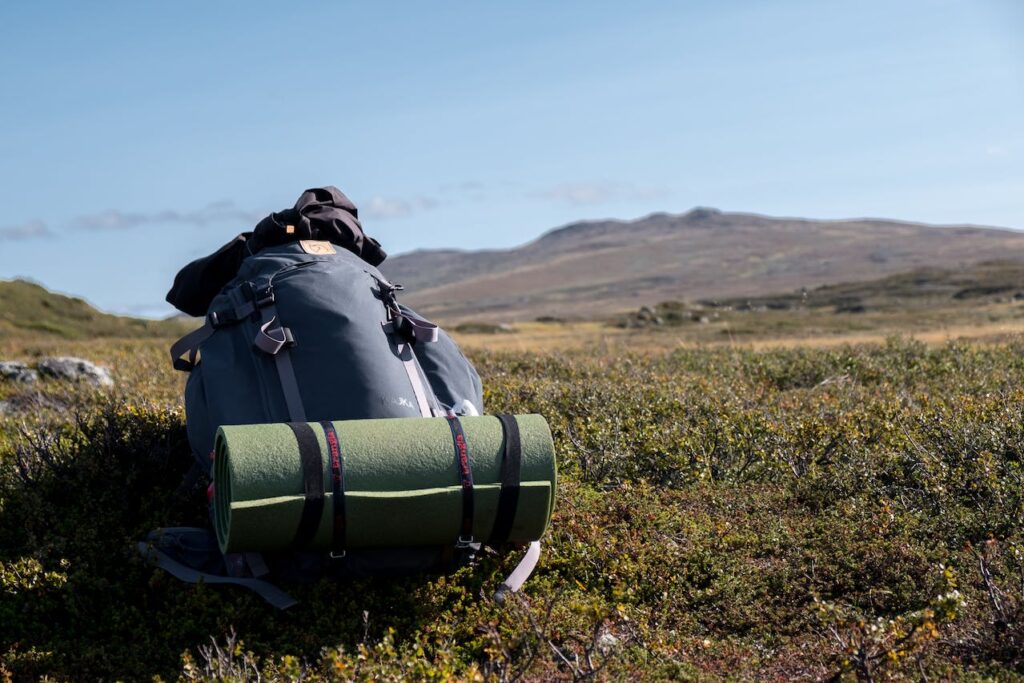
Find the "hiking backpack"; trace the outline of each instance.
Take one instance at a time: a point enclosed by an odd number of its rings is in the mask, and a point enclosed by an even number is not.
[[[205,325],[173,344],[171,354],[175,368],[189,373],[185,390],[186,428],[195,461],[192,477],[211,474],[216,429],[225,425],[482,414],[483,393],[479,375],[449,335],[396,300],[402,286],[391,283],[376,267],[386,256],[378,243],[363,234],[356,209],[338,189],[329,187],[306,190],[293,209],[271,215],[212,255],[192,263],[180,272],[167,300],[188,314],[205,313]],[[392,575],[452,569],[472,559],[479,543],[437,547],[372,548],[349,551],[339,558],[323,552],[240,553],[221,556],[214,536],[208,529],[175,528],[155,531],[138,548],[153,561],[182,580],[238,584],[254,590],[276,607],[287,607],[295,602],[266,579],[307,582],[325,576]],[[526,575],[535,563],[540,546],[528,552]]]

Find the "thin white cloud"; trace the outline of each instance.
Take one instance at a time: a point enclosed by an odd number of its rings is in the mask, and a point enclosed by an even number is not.
[[[463,181],[454,183],[446,183],[439,186],[439,192],[446,193],[478,193],[484,190],[484,184],[478,181]]]
[[[30,220],[20,224],[0,228],[0,241],[22,241],[36,239],[51,238],[55,235],[42,220]]]
[[[139,317],[157,320],[173,317],[177,314],[173,307],[164,303],[154,303],[150,302],[148,303],[123,305],[112,310],[111,312],[120,315],[126,315],[134,317]]]
[[[110,209],[80,215],[70,220],[65,226],[71,229],[93,232],[124,231],[159,225],[182,225],[198,227],[228,223],[238,224],[240,228],[250,228],[268,215],[269,211],[254,211],[237,206],[233,201],[224,199],[212,202],[201,208],[193,210],[165,209],[147,212],[128,211],[117,209]],[[440,203],[430,197],[420,196],[409,199],[393,199],[376,196],[359,209],[361,216],[379,220],[404,218],[419,212],[436,208]],[[0,228],[0,241],[15,241],[52,237],[56,235],[42,220],[32,220],[21,224]]]
[[[670,196],[670,192],[666,188],[644,187],[628,183],[603,181],[600,182],[565,183],[534,193],[533,196],[550,201],[575,206],[583,206],[605,204],[615,202],[660,199]]]
[[[268,212],[248,210],[238,207],[230,200],[219,200],[199,209],[185,211],[173,209],[165,209],[153,212],[134,212],[111,209],[90,214],[80,215],[71,221],[71,227],[82,230],[93,231],[111,231],[128,230],[152,225],[173,224],[188,225],[199,227],[221,223],[238,223],[245,227],[250,227],[267,215]]]
[[[428,197],[417,197],[410,199],[396,199],[374,196],[365,204],[359,208],[361,217],[382,220],[405,218],[419,212],[434,209],[440,204],[435,200]]]

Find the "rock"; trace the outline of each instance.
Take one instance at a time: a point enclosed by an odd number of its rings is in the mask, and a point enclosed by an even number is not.
[[[15,394],[0,402],[0,416],[8,416],[31,412],[37,414],[42,410],[66,411],[69,407],[64,402],[34,389],[26,392]]]
[[[32,383],[36,382],[38,378],[38,374],[36,370],[32,369],[24,363],[12,361],[0,361],[0,377],[6,380],[24,383]]]
[[[113,386],[113,381],[108,370],[83,359],[71,357],[52,357],[41,360],[38,365],[39,372],[45,376],[74,381],[86,381],[96,386],[102,386],[106,387]]]
[[[616,636],[608,632],[604,632],[599,636],[597,643],[597,647],[602,654],[606,654],[618,647],[620,642]]]

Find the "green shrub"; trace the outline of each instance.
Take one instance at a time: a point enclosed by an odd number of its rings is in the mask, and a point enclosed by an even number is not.
[[[183,584],[142,562],[132,545],[153,527],[203,524],[206,507],[200,487],[182,499],[173,494],[189,462],[179,395],[181,380],[162,368],[162,349],[137,342],[88,347],[117,369],[121,388],[115,395],[43,385],[41,409],[0,419],[0,672],[13,678],[243,680],[259,675],[267,680],[624,679],[897,677],[1009,677],[1024,674],[1024,529],[1024,344],[932,346],[892,339],[885,346],[782,350],[682,349],[658,357],[585,352],[561,355],[477,354],[489,411],[540,412],[550,420],[560,461],[560,496],[541,565],[522,593],[502,607],[489,597],[518,558],[484,554],[477,568],[446,576],[289,586],[301,604],[287,613],[275,613],[254,596],[238,589]],[[5,386],[5,398],[25,393]]]

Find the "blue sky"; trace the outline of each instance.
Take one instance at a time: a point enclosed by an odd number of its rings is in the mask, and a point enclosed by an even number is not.
[[[827,218],[878,216],[941,223],[962,222],[1024,228],[1024,4],[1015,0],[794,1],[357,3],[353,2],[4,2],[0,11],[0,278],[30,277],[54,289],[83,296],[106,311],[168,315],[163,297],[180,265],[218,246],[268,212],[290,206],[305,187],[335,183],[359,204],[365,227],[391,254],[429,247],[489,248],[517,245],[561,224],[585,218],[626,218],[705,205],[731,210]]]

